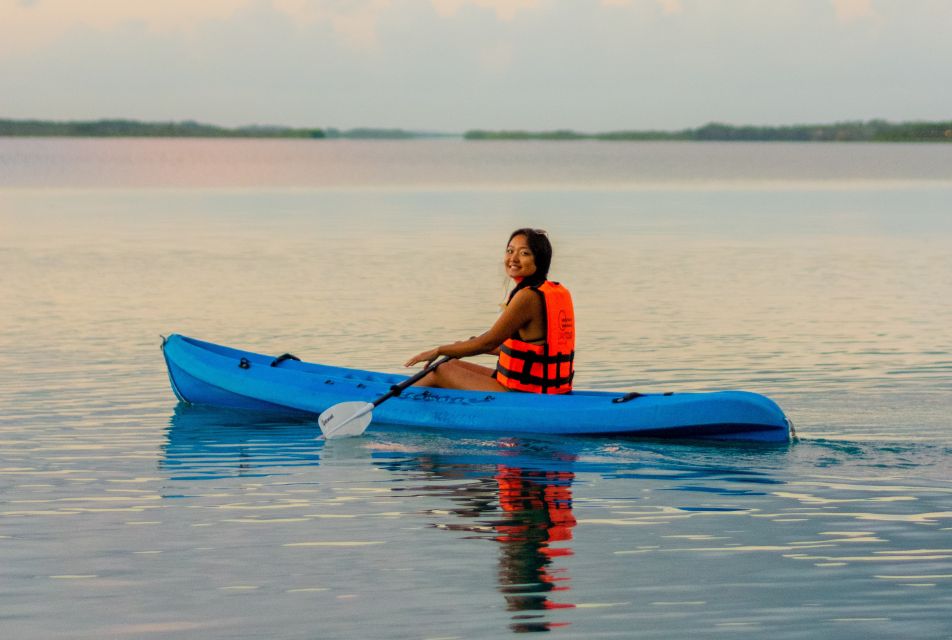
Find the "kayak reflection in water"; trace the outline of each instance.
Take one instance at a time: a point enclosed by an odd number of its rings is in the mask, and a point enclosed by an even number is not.
[[[514,617],[513,630],[518,632],[547,630],[566,624],[542,620],[544,613],[534,613],[553,609],[572,608],[575,604],[556,602],[550,599],[550,593],[569,590],[565,568],[550,567],[555,557],[572,555],[572,550],[567,547],[553,548],[552,543],[571,540],[576,521],[572,511],[571,484],[575,475],[568,471],[542,471],[528,470],[500,465],[496,477],[498,485],[500,507],[510,517],[507,521],[496,523],[497,541],[503,543],[499,574],[500,588],[507,602],[508,611],[522,612]]]
[[[570,622],[550,620],[553,611],[574,608],[576,604],[565,602],[570,590],[568,568],[558,566],[558,558],[570,556],[574,553],[567,543],[572,540],[576,521],[572,508],[572,484],[576,475],[568,469],[531,469],[505,464],[495,464],[490,476],[480,472],[474,483],[472,474],[478,467],[445,461],[427,456],[414,459],[419,468],[438,478],[471,481],[453,486],[448,497],[456,504],[448,511],[464,519],[461,523],[436,524],[439,528],[455,531],[468,531],[499,543],[498,588],[506,602],[506,610],[512,613],[511,630],[515,632],[537,632],[567,626]],[[412,487],[414,491],[426,490],[445,495],[445,484]]]
[[[547,280],[552,257],[552,248],[545,230],[522,228],[510,234],[503,261],[507,276],[517,282],[502,313],[490,329],[479,336],[426,350],[412,357],[404,365],[408,367],[421,362],[430,363],[441,356],[460,358],[483,354],[499,355],[495,369],[459,360],[449,360],[416,383],[422,386],[497,392],[512,391],[558,394],[570,392],[572,387],[575,335],[574,309],[569,291],[561,284]]]

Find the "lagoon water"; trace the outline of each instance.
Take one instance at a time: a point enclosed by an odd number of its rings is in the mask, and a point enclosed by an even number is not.
[[[952,145],[605,143],[527,143],[440,141],[90,140],[0,139],[0,629],[5,638],[496,638],[541,631],[565,638],[951,638],[952,620]],[[360,439],[323,442],[314,424],[175,404],[159,350],[160,334],[176,332],[252,350],[392,372],[421,349],[481,332],[493,321],[506,288],[500,257],[509,230],[526,225],[547,228],[556,248],[552,275],[574,291],[579,327],[578,386],[654,392],[745,388],[777,399],[797,425],[798,441],[781,447],[407,432],[376,425]]]

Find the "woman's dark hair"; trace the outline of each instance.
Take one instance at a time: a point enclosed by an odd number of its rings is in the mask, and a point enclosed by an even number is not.
[[[547,279],[552,257],[552,247],[545,231],[540,229],[526,228],[520,228],[511,233],[508,243],[519,234],[525,236],[529,248],[533,255],[536,268],[536,272],[519,283],[509,295],[509,300],[520,290],[529,286],[539,286]]]

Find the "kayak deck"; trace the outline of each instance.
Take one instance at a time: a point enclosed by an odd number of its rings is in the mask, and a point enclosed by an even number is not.
[[[374,422],[399,426],[491,432],[624,437],[664,437],[773,442],[787,442],[790,438],[790,423],[776,403],[761,395],[743,391],[722,391],[706,393],[628,394],[621,392],[578,390],[566,395],[546,395],[511,392],[496,393],[412,387],[374,409]],[[345,401],[372,401],[409,376],[324,365],[245,351],[174,334],[162,343],[172,389],[180,401],[190,404],[282,413],[302,417],[315,417],[334,404]]]

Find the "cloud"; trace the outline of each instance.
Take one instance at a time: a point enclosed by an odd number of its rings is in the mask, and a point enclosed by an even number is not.
[[[866,18],[875,17],[876,13],[872,6],[872,0],[832,0],[833,5],[838,19],[843,22],[850,22]]]
[[[77,29],[94,29],[107,32],[129,23],[141,24],[153,31],[188,31],[209,20],[225,20],[252,3],[252,0],[204,0],[197,2],[190,0],[168,0],[146,3],[103,0],[20,0],[15,3],[0,2],[0,56],[27,53],[49,46]]]
[[[494,11],[498,19],[507,22],[511,22],[520,11],[539,8],[540,0],[431,0],[433,6],[439,15],[446,17],[454,15],[465,5],[470,5]]]
[[[371,48],[377,44],[377,25],[380,14],[391,6],[390,0],[375,0],[357,12],[334,16],[330,19],[334,29],[350,45],[357,48]]]
[[[660,6],[663,13],[670,15],[683,13],[684,9],[681,0],[650,0]],[[608,7],[629,7],[635,4],[636,0],[600,0],[601,6]]]
[[[208,19],[225,18],[251,4],[251,0],[203,0],[199,4],[189,0],[165,0],[153,3],[119,2],[108,0],[86,0],[82,3],[69,0],[19,0],[18,4],[23,7],[29,7],[34,10],[26,14],[19,12],[9,15],[0,8],[0,15],[15,24],[21,20],[35,28],[45,27],[51,30],[58,30],[76,24],[103,28],[107,28],[130,21],[142,22],[154,28],[172,29],[190,26]]]
[[[292,17],[302,30],[318,24],[327,25],[352,49],[368,49],[376,46],[380,17],[393,6],[393,0],[232,0],[164,0],[150,3],[120,2],[113,0],[18,0],[15,4],[0,3],[0,24],[4,33],[0,40],[0,56],[27,53],[48,47],[77,29],[90,29],[112,33],[131,23],[142,25],[149,32],[192,34],[209,24],[240,21],[249,13],[272,11]],[[538,0],[512,0],[513,9],[506,9],[507,0],[472,0],[483,5],[498,5],[497,11],[507,17],[520,7]]]

